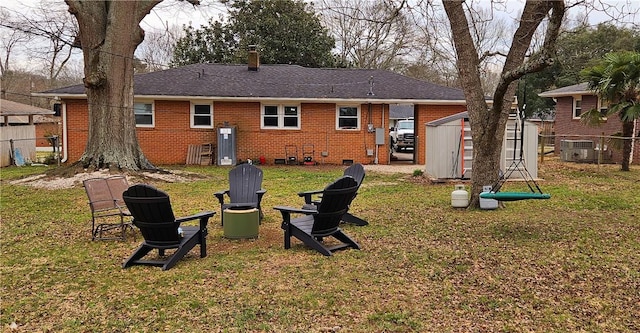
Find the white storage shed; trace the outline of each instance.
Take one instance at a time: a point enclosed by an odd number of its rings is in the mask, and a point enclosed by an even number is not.
[[[470,125],[467,112],[464,112],[442,118],[425,124],[426,128],[426,159],[425,172],[430,176],[437,179],[470,179],[473,171],[473,146]],[[513,163],[520,160],[521,155],[520,126],[516,118],[510,118],[507,123],[500,164],[500,169],[512,179],[523,179],[522,173],[517,170],[511,171],[511,168],[517,167],[521,170],[524,166],[533,179],[537,179],[537,163],[538,127],[533,123],[525,121],[524,126],[522,153],[523,163]]]

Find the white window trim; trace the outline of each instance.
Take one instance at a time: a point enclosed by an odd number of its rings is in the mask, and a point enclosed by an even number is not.
[[[152,100],[135,100],[133,105],[138,104],[151,104],[152,113],[151,111],[152,123],[150,124],[137,124],[136,122],[136,127],[147,128],[154,128],[155,126],[155,121],[156,117],[155,112],[155,102]],[[134,111],[134,118],[135,116],[135,109]]]
[[[581,106],[580,109],[580,114],[584,113],[584,111],[582,105],[582,96],[573,96],[572,101],[572,118],[575,119],[580,119],[580,115],[577,115],[576,117],[576,102],[579,101],[580,101]]]
[[[191,101],[190,106],[190,128],[204,128],[209,129],[213,128],[214,120],[214,113],[213,102],[211,101]],[[209,105],[210,107],[210,125],[196,125],[194,124],[195,116],[195,105]],[[200,117],[204,117],[204,115],[197,115]]]
[[[336,130],[347,131],[359,131],[361,127],[361,109],[360,105],[336,105],[336,111],[335,124]],[[340,112],[340,108],[343,107],[355,107],[357,110],[357,124],[356,128],[342,128],[339,126]]]
[[[609,105],[610,104],[603,102],[602,98],[599,98],[598,96],[597,108],[598,106],[598,113],[599,111],[601,115],[604,108],[608,113]],[[607,120],[607,119],[606,115],[605,117],[602,117],[602,121]],[[606,106],[602,106],[605,104],[606,104]]]
[[[260,120],[260,129],[286,130],[301,130],[301,108],[300,104],[296,103],[280,102],[274,102],[272,103],[261,103],[261,107],[260,112],[261,115]],[[264,108],[266,106],[277,106],[278,126],[264,126],[264,119],[265,115]],[[297,107],[297,127],[284,126],[285,112],[285,107]],[[290,115],[286,117],[291,117]]]

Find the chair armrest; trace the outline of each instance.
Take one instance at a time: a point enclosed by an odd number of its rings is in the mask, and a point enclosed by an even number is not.
[[[220,191],[214,193],[214,195],[219,201],[221,205],[224,204],[224,195],[229,193],[229,189]]]
[[[257,191],[256,192],[256,193],[258,197],[258,202],[257,204],[259,209],[262,198],[267,191],[266,189],[261,189]]]
[[[306,215],[317,214],[318,212],[317,210],[313,209],[307,209],[297,208],[286,206],[275,206],[274,209],[282,212],[293,213],[305,214]]]
[[[193,220],[199,219],[199,228],[206,236],[207,230],[207,226],[209,218],[210,218],[216,214],[215,212],[211,211],[205,211],[196,214],[176,219],[175,221],[178,225],[183,222]]]
[[[178,218],[174,221],[177,223],[180,223],[193,220],[206,218],[207,219],[215,215],[216,213],[217,212],[209,211],[204,211],[206,212],[201,212],[196,214],[184,217]]]
[[[121,215],[126,216],[132,216],[130,212],[126,206],[127,205],[119,205],[117,202],[117,200],[115,200],[116,202],[116,204],[115,204],[118,210],[119,210]]]
[[[311,191],[299,192],[298,195],[300,197],[304,197],[305,203],[308,204],[312,204],[313,202],[312,197],[313,195],[317,195],[323,193],[323,190],[315,190]]]
[[[291,213],[298,213],[307,215],[318,214],[317,210],[303,209],[285,206],[275,206],[274,209],[280,211],[282,215],[283,221],[283,227],[289,225],[289,224],[291,220]]]

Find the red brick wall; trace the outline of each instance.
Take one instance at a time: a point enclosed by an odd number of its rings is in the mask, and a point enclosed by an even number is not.
[[[237,158],[241,160],[265,158],[269,164],[274,163],[275,159],[286,159],[288,153],[292,154],[297,151],[297,155],[299,162],[303,160],[305,153],[318,162],[332,164],[341,164],[343,160],[352,160],[357,163],[369,164],[373,162],[375,156],[367,156],[366,149],[375,149],[375,133],[368,133],[366,129],[369,116],[368,105],[361,105],[361,129],[356,131],[336,129],[336,104],[306,103],[301,105],[301,130],[279,129],[260,129],[260,103],[254,102],[215,102],[214,107],[214,121],[217,127],[227,122],[230,126],[236,126],[237,140]],[[375,128],[382,126],[381,105],[372,105],[371,117]],[[388,159],[388,150],[379,148],[379,163],[386,163]],[[321,156],[322,152],[328,152],[328,157]]]
[[[555,151],[556,155],[560,154],[561,140],[590,140],[596,143],[600,142],[598,137],[603,135],[608,136],[621,132],[622,128],[620,120],[617,116],[611,116],[599,126],[594,127],[583,124],[580,119],[573,119],[573,97],[560,97],[556,99],[555,132]],[[582,95],[582,107],[583,113],[597,107],[597,97],[593,95]],[[636,144],[633,162],[635,164],[640,164],[640,147],[640,142],[636,141]],[[621,162],[621,152],[617,150],[613,149],[612,154],[613,161],[617,162]]]
[[[44,122],[42,123],[38,123],[35,125],[36,135],[37,140],[36,141],[36,147],[51,147],[49,140],[45,138],[52,135],[58,135],[59,138],[61,138],[61,124],[53,122]]]
[[[425,148],[426,142],[426,123],[451,115],[466,111],[467,110],[466,105],[418,105],[418,113],[415,125],[417,127],[416,136],[417,147],[415,150],[415,158],[417,163],[422,165],[426,164]]]
[[[66,108],[66,117],[67,129],[66,129],[68,138],[67,143],[67,162],[74,162],[78,160],[83,153],[85,148],[88,135],[88,119],[87,100],[65,100]]]
[[[384,109],[384,119],[381,105],[372,105],[370,113],[368,104],[361,105],[361,130],[336,130],[336,104],[307,103],[301,105],[301,130],[284,130],[260,129],[260,103],[250,102],[214,102],[214,123],[217,127],[226,122],[230,125],[237,126],[237,158],[241,160],[265,158],[268,164],[273,164],[275,159],[286,158],[285,146],[292,145],[296,147],[299,160],[303,160],[303,153],[308,151],[316,161],[331,164],[340,164],[345,160],[352,160],[356,163],[370,164],[375,161],[375,133],[367,132],[367,125],[370,120],[374,127],[388,127],[388,105]],[[159,165],[186,163],[188,144],[216,143],[217,138],[216,129],[190,129],[190,103],[186,101],[168,101],[156,100],[154,104],[155,110],[155,126],[151,128],[138,127],[139,142],[145,155],[152,163]],[[77,161],[84,151],[88,133],[86,101],[66,100],[68,129],[68,162]],[[378,164],[388,164],[388,143],[378,147]],[[373,150],[374,156],[367,156],[367,149]],[[385,128],[385,138],[388,138],[388,128]],[[328,156],[322,157],[321,152],[327,152]]]

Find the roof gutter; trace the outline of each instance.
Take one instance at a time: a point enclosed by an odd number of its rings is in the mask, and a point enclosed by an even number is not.
[[[539,93],[538,96],[543,97],[553,98],[562,97],[567,97],[579,95],[593,95],[595,91],[589,90],[584,90],[580,91],[576,91],[556,92],[547,92]]]

